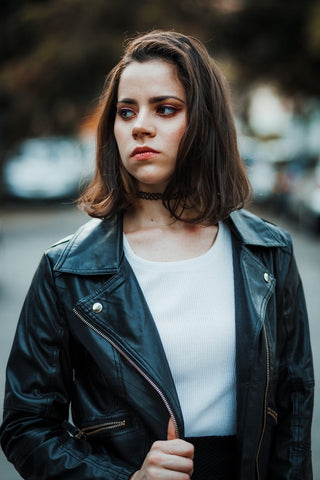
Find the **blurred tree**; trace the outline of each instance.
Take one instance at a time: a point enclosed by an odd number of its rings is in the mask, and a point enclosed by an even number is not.
[[[1,4],[0,31],[0,93],[1,111],[5,118],[1,137],[5,148],[17,139],[26,136],[34,136],[53,133],[69,133],[76,130],[101,88],[106,74],[120,57],[124,38],[137,32],[157,28],[174,28],[193,31],[193,25],[201,20],[201,11],[195,12],[188,0],[174,2],[167,0],[161,2],[124,0],[107,1],[103,0],[40,0],[11,2],[7,0]]]
[[[213,28],[219,40],[219,52],[228,54],[236,64],[239,74],[238,80],[247,85],[260,80],[268,80],[274,82],[289,95],[301,95],[312,96],[320,94],[320,0],[295,0],[291,1],[277,0],[259,1],[247,0],[233,2],[238,8],[213,20]]]
[[[320,0],[289,1],[273,0],[257,2],[253,0],[91,0],[15,0],[2,0],[0,8],[0,141],[4,150],[17,140],[24,137],[58,133],[73,133],[88,113],[88,106],[93,107],[103,83],[104,76],[117,61],[121,54],[124,37],[154,28],[174,29],[200,37],[215,56],[231,58],[240,85],[247,87],[259,79],[272,79],[292,94],[317,95],[320,89],[320,37],[319,33],[320,17]]]

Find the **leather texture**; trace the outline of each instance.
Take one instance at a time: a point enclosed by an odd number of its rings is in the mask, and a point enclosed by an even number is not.
[[[126,480],[140,467],[153,442],[158,439],[166,439],[168,420],[173,417],[179,437],[184,438],[183,418],[173,380],[156,327],[135,276],[123,253],[122,240],[122,219],[121,215],[105,220],[91,220],[73,235],[51,247],[42,258],[23,306],[8,364],[3,423],[1,427],[1,443],[5,453],[24,479],[32,480],[95,479]],[[303,291],[293,254],[290,237],[285,231],[245,211],[233,212],[227,221],[232,234],[234,261],[236,306],[237,412],[237,480],[312,480],[310,440],[314,382],[308,323]]]

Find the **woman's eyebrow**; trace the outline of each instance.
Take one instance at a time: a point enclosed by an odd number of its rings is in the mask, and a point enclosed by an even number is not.
[[[175,99],[181,102],[181,103],[185,103],[182,99],[176,96],[172,95],[165,95],[161,96],[157,96],[150,98],[149,103],[156,103],[164,101],[170,99]]]
[[[134,100],[129,98],[125,98],[120,100],[119,101],[118,99],[117,104],[121,103],[130,104],[136,104],[138,103]]]
[[[151,97],[148,102],[151,104],[157,103],[170,99],[175,99],[179,101],[184,104],[186,103],[180,98],[176,96],[172,95],[164,95],[160,96]],[[125,98],[118,100],[117,104],[121,103],[130,104],[137,104],[138,102],[131,98]]]

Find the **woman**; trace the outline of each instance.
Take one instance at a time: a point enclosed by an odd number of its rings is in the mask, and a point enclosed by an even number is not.
[[[120,63],[110,72],[102,97],[102,108],[97,138],[96,176],[82,198],[82,207],[95,218],[70,237],[49,248],[41,261],[23,308],[8,365],[4,420],[1,429],[1,443],[8,458],[25,479],[212,479],[311,479],[310,436],[313,390],[313,375],[307,317],[301,284],[288,233],[240,209],[250,195],[249,183],[239,158],[235,131],[224,80],[219,70],[199,41],[177,33],[156,31],[131,40]],[[72,422],[67,422],[71,404]]]

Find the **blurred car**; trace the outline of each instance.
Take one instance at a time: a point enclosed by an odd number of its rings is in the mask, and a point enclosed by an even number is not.
[[[274,159],[265,144],[251,137],[245,136],[240,136],[238,139],[239,149],[240,155],[246,166],[249,179],[251,183],[253,191],[253,200],[257,203],[267,203],[273,196],[277,173],[275,169]]]
[[[296,217],[301,225],[316,231],[320,232],[320,157],[310,156],[306,156],[295,160],[288,170],[289,177],[291,178],[291,187],[288,196],[288,203],[289,211],[292,216]]]
[[[50,200],[65,198],[70,198],[78,194],[80,183],[86,181],[92,174],[93,169],[94,149],[92,142],[88,140],[81,142],[77,139],[61,137],[44,138],[28,139],[21,143],[19,147],[7,157],[3,172],[4,189],[7,196],[17,198],[35,200],[39,199]]]
[[[314,172],[313,176],[306,180],[303,191],[302,214],[307,225],[311,227],[314,231],[320,232],[320,161]]]

